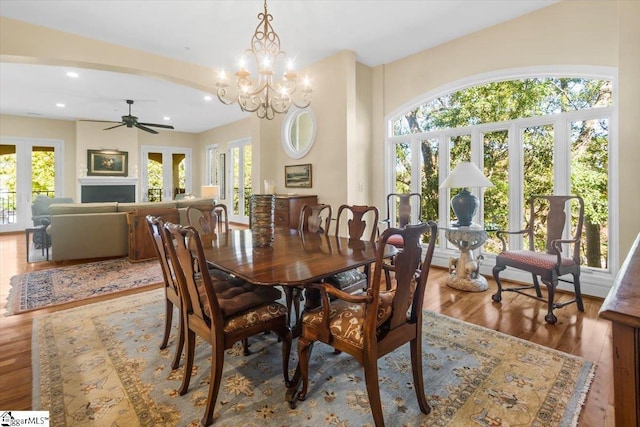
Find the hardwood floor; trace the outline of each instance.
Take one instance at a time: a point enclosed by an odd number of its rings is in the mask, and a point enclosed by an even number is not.
[[[491,279],[489,291],[479,293],[460,291],[447,287],[444,283],[447,273],[445,269],[432,269],[425,299],[425,309],[441,313],[587,359],[597,364],[597,370],[578,423],[581,427],[614,426],[613,383],[611,331],[611,322],[598,318],[598,311],[602,303],[602,298],[584,297],[585,313],[578,312],[574,304],[557,310],[558,323],[553,326],[544,323],[545,304],[513,293],[504,294],[501,306],[492,302],[491,296],[496,285]],[[0,234],[0,410],[31,410],[31,380],[32,376],[31,349],[32,319],[61,308],[47,309],[5,317],[10,278],[17,274],[79,263],[69,262],[62,263],[44,262],[29,264],[25,262],[26,251],[24,233]],[[559,294],[560,299],[569,299],[571,295]],[[66,308],[83,304],[82,302],[61,307]]]

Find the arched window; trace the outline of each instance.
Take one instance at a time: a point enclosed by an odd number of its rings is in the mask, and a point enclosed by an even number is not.
[[[470,161],[476,164],[496,187],[472,190],[481,201],[475,221],[487,227],[515,230],[522,229],[526,216],[525,208],[528,198],[535,194],[577,194],[584,198],[586,207],[582,254],[584,267],[604,273],[609,273],[609,243],[612,239],[609,212],[612,183],[611,158],[611,137],[614,133],[614,75],[611,69],[598,69],[597,72],[563,72],[563,76],[527,74],[520,73],[516,79],[499,76],[479,78],[439,89],[423,97],[421,102],[405,108],[390,118],[389,125],[387,175],[389,179],[388,190],[398,192],[420,192],[423,196],[422,218],[437,220],[442,225],[449,224],[453,214],[449,205],[450,198],[460,189],[439,189],[439,185],[460,161]],[[484,244],[483,252],[490,257],[501,249],[494,235]],[[440,239],[439,252],[453,250],[444,239]],[[514,246],[523,245],[523,241],[515,241]]]

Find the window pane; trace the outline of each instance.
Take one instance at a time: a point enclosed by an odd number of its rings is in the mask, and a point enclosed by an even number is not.
[[[439,173],[438,169],[439,161],[439,144],[437,139],[428,139],[421,142],[421,192],[423,199],[421,208],[423,221],[432,220],[438,222]]]
[[[395,151],[396,155],[395,164],[395,187],[394,191],[397,193],[411,193],[411,158],[412,154],[410,145],[407,143],[400,143],[395,145]]]
[[[581,253],[584,258],[582,262],[591,267],[608,269],[608,190],[609,184],[608,173],[609,163],[608,154],[609,124],[607,119],[571,122],[571,193],[583,197],[585,205],[585,212]]]
[[[16,223],[16,204],[17,200],[16,196],[17,172],[16,149],[15,145],[3,145],[0,145],[0,223],[5,224],[12,224]]]
[[[553,153],[553,125],[544,125],[542,126],[529,127],[524,129],[523,138],[524,181],[523,188],[523,213],[524,218],[523,229],[528,226],[529,214],[529,200],[532,195],[549,195],[554,194],[554,181],[553,166],[554,162]],[[544,230],[536,231],[536,250],[545,250],[544,235]],[[534,223],[539,224],[543,224],[542,217],[535,217]],[[523,247],[527,244],[529,243],[523,242]]]
[[[460,162],[469,162],[471,158],[470,156],[471,150],[471,135],[461,135],[459,136],[451,137],[449,143],[450,167],[449,171],[451,172]],[[461,191],[461,188],[451,188],[449,191],[449,201]],[[449,202],[449,217],[453,220],[455,215]]]
[[[486,228],[507,230],[509,225],[508,223],[509,201],[508,197],[509,193],[508,164],[509,156],[508,147],[509,135],[507,130],[491,132],[483,134],[483,151],[484,173],[487,178],[494,184],[494,187],[484,189],[483,199],[484,207],[484,224]],[[489,233],[489,237],[483,247],[483,251],[491,253],[499,253],[502,248],[499,240],[494,233]]]

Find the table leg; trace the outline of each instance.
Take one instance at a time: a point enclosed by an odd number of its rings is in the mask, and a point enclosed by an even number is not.
[[[31,233],[29,229],[27,229],[26,231],[25,229],[26,243],[26,259],[27,263],[29,263],[29,259],[30,241],[30,235]]]

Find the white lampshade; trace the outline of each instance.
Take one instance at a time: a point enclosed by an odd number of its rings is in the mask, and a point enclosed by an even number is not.
[[[206,198],[212,198],[214,201],[218,199],[220,194],[220,187],[217,185],[205,185],[201,186],[201,197]]]
[[[460,162],[454,169],[440,186],[440,188],[458,188],[481,187],[495,187],[491,182],[474,163],[468,162]]]

